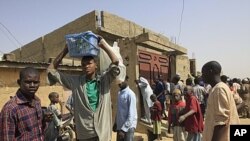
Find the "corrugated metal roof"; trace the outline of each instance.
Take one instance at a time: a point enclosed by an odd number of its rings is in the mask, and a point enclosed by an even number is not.
[[[27,67],[31,66],[29,67],[34,67],[38,69],[47,69],[47,68],[50,63],[43,62],[39,62],[19,61],[2,60],[0,62],[0,68],[23,68]],[[82,71],[81,66],[77,66],[65,65],[60,65],[59,68],[61,70],[67,70]]]

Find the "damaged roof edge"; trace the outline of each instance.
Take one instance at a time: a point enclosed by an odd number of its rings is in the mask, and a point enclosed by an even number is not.
[[[171,42],[166,37],[161,35],[157,35],[147,32],[148,33],[144,33],[135,37],[135,42],[138,43],[144,43],[148,45],[152,45],[157,44],[161,46],[160,49],[167,51],[171,51],[171,50],[175,52],[180,55],[187,54],[187,49]],[[153,43],[150,43],[151,42]]]

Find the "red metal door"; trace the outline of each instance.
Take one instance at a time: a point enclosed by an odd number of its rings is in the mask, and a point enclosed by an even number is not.
[[[152,86],[153,82],[153,79],[158,76],[161,75],[165,81],[168,77],[169,67],[169,60],[168,56],[165,56],[153,53],[140,50],[139,49],[139,54],[138,58],[139,64],[139,74],[144,77],[149,81]]]

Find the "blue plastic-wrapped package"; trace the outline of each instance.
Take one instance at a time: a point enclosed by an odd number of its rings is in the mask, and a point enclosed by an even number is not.
[[[91,56],[98,56],[99,54],[98,39],[97,35],[90,31],[86,31],[88,32],[84,32],[75,34],[69,34],[65,36],[67,46],[68,46],[69,51],[69,55],[72,57],[76,57]]]

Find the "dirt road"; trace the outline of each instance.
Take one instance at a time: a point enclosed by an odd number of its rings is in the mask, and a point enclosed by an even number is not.
[[[147,136],[147,134],[145,134],[137,133],[136,131],[135,136],[135,141],[148,141]],[[248,125],[250,125],[250,119],[249,118],[243,119],[241,118],[240,120],[241,124]],[[172,134],[170,134],[169,137],[163,137],[162,141],[173,141]],[[112,141],[116,141],[116,133],[113,132],[112,137],[113,138]]]

